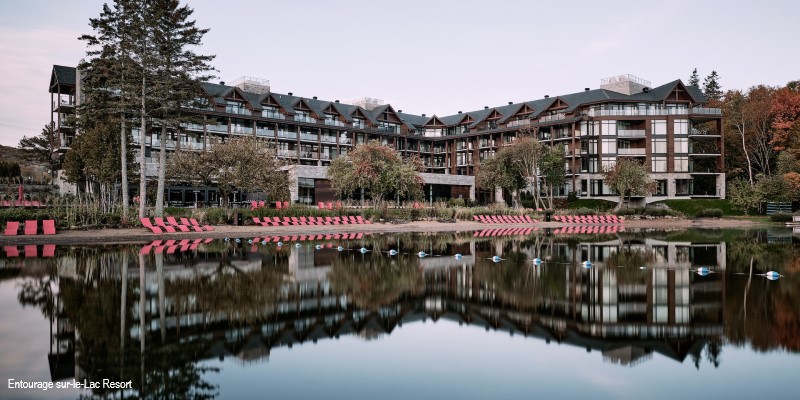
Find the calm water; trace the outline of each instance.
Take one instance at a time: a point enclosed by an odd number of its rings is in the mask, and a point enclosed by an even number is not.
[[[54,248],[5,248],[0,260],[0,398],[263,398],[390,399],[579,398],[608,399],[743,398],[797,398],[800,352],[800,240],[787,231],[684,231],[588,235],[534,234],[486,237],[474,233],[374,235],[351,239],[317,237],[304,241],[282,238],[283,246],[245,238],[227,241],[159,243],[134,246],[58,246]],[[130,381],[131,389],[10,389],[8,380],[49,383]],[[775,281],[763,275],[770,270],[784,275]]]

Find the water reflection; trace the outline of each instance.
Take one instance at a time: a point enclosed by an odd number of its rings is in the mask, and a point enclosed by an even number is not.
[[[760,351],[800,349],[800,297],[798,248],[790,242],[770,243],[773,234],[762,231],[688,231],[673,233],[623,233],[590,236],[534,235],[487,237],[473,233],[364,235],[354,240],[329,237],[290,238],[280,247],[271,238],[153,243],[144,246],[58,247],[51,258],[3,257],[3,279],[20,279],[18,302],[37,308],[52,326],[48,360],[52,379],[133,381],[133,392],[155,397],[214,397],[219,390],[206,379],[219,371],[199,361],[211,359],[234,359],[243,364],[268,361],[272,349],[354,335],[370,341],[389,335],[399,326],[426,320],[448,320],[497,332],[579,347],[599,354],[607,362],[633,367],[658,355],[681,362],[688,358],[697,369],[704,364],[720,368],[723,344],[742,346],[748,344]],[[777,283],[759,276],[773,269],[785,276]]]

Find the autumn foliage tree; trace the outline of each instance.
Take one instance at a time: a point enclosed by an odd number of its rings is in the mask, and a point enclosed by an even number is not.
[[[603,173],[606,185],[613,190],[619,195],[619,202],[615,209],[618,210],[623,206],[625,197],[630,196],[644,196],[652,194],[656,188],[656,184],[654,180],[650,178],[646,167],[637,161],[629,158],[619,158],[617,162],[610,167],[605,169]]]
[[[228,196],[235,190],[251,192],[262,191],[268,194],[274,200],[288,200],[288,175],[282,168],[286,165],[276,157],[274,148],[262,141],[251,137],[230,139],[223,143],[214,145],[208,151],[198,152],[188,150],[176,151],[168,160],[167,175],[171,181],[184,182],[205,186],[217,186],[223,206],[228,206]]]
[[[418,156],[404,159],[392,148],[381,144],[375,141],[358,145],[345,156],[334,159],[328,169],[327,175],[335,192],[342,198],[362,190],[369,193],[374,200],[384,200],[391,194],[402,197],[416,199],[422,198],[423,194],[422,187],[424,183],[419,173],[424,167]]]

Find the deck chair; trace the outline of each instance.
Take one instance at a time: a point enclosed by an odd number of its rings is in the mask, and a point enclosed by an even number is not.
[[[191,225],[201,227],[207,231],[212,231],[213,229],[214,228],[209,225],[203,225],[199,224],[197,220],[194,218],[189,219],[189,220],[191,223]]]
[[[56,233],[55,223],[54,220],[43,220],[43,234],[46,235],[55,235]]]
[[[177,228],[183,232],[188,232],[190,231],[188,227],[181,224],[177,222],[177,220],[172,216],[170,216],[166,218],[168,223],[172,226]]]
[[[140,218],[140,222],[141,222],[143,226],[149,229],[155,234],[161,234],[164,232],[163,231],[160,227],[154,226],[149,218]]]
[[[195,231],[196,232],[201,232],[203,231],[202,227],[196,226],[193,225],[187,218],[183,217],[181,219],[180,217],[181,224]]]
[[[38,232],[38,220],[26,220],[25,223],[24,231],[24,235],[36,235]]]
[[[20,223],[16,221],[8,221],[5,229],[5,233],[3,233],[7,236],[14,236],[18,235]]]

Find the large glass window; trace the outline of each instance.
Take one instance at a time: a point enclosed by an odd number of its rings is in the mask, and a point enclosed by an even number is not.
[[[298,191],[299,203],[311,205],[315,204],[314,187],[314,179],[308,178],[298,178]]]
[[[617,140],[615,139],[603,139],[602,142],[602,154],[613,154],[617,153]]]
[[[617,122],[614,120],[610,120],[608,121],[602,121],[602,126],[601,131],[603,136],[616,136],[617,134]]]
[[[667,142],[665,138],[657,139],[659,138],[654,138],[651,143],[651,147],[652,153],[659,154],[663,154],[667,153]]]
[[[651,131],[652,135],[666,135],[667,133],[667,122],[664,120],[653,120],[651,126]]]
[[[665,157],[652,157],[652,172],[667,172],[667,158]]]
[[[654,194],[656,196],[666,196],[668,195],[667,180],[656,180],[656,190]]]
[[[682,119],[676,119],[674,122],[674,135],[688,135],[689,129],[689,124],[688,120]]]
[[[674,160],[674,171],[677,172],[688,172],[689,168],[688,157],[675,157]]]
[[[685,154],[689,152],[688,138],[684,137],[675,137],[674,142],[674,153],[681,154]]]
[[[614,166],[616,162],[616,158],[614,157],[603,157],[601,160],[601,166],[603,171],[609,170],[610,169]]]

